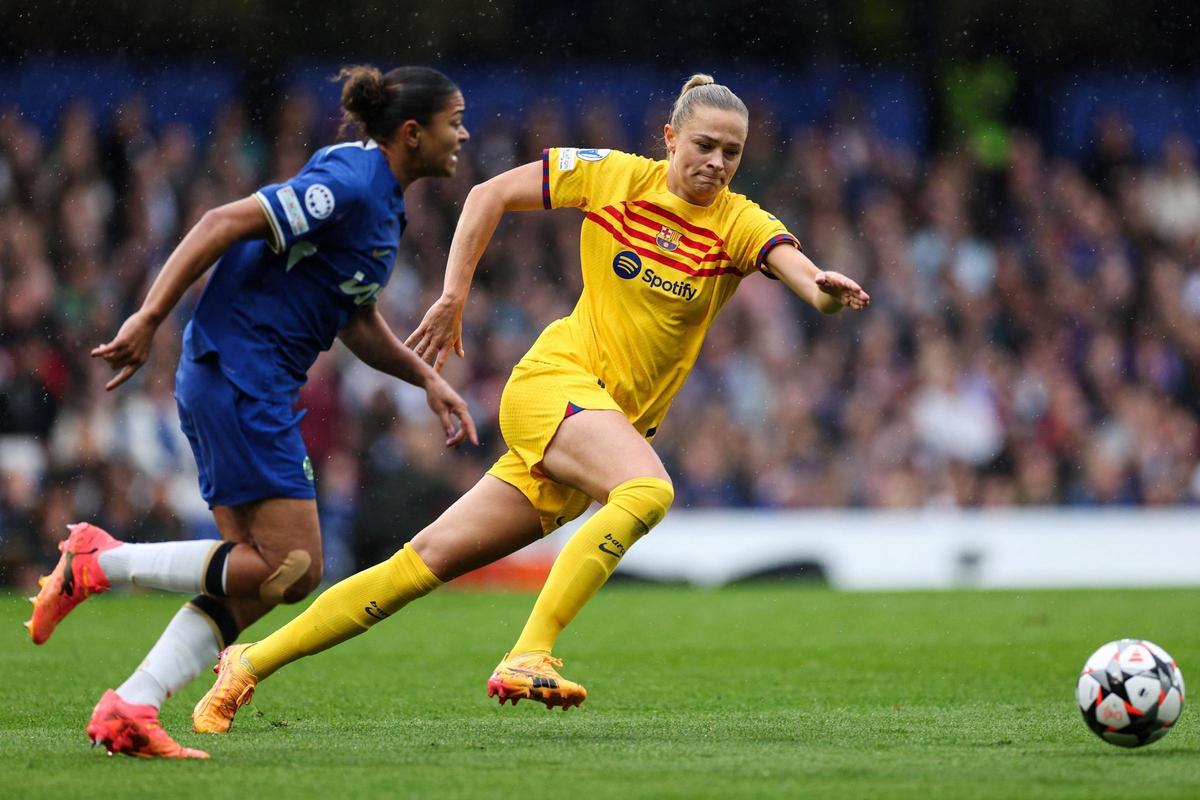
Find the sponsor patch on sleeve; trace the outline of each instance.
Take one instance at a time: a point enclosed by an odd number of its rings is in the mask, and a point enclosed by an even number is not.
[[[285,185],[276,191],[276,196],[280,203],[293,234],[298,236],[308,232],[309,226],[301,207],[299,199],[291,186]]]
[[[598,149],[587,148],[578,150],[578,157],[582,160],[592,162],[596,162],[605,158],[610,154],[611,150],[606,148]]]
[[[558,169],[561,171],[570,171],[576,166],[577,148],[560,148],[558,158]]]

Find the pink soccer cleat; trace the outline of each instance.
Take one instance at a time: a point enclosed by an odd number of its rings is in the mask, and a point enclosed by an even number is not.
[[[99,553],[123,544],[105,531],[88,523],[84,522],[69,526],[69,536],[57,546],[62,554],[53,572],[39,580],[40,591],[36,597],[30,598],[34,606],[32,617],[25,623],[34,644],[42,644],[47,641],[60,621],[88,596],[106,591],[111,586],[99,564]]]
[[[137,705],[126,702],[112,689],[106,691],[95,708],[87,729],[87,733],[93,744],[102,744],[110,754],[119,753],[141,758],[192,758],[207,759],[210,755],[204,751],[183,747],[173,740],[158,721],[158,709],[149,705]]]

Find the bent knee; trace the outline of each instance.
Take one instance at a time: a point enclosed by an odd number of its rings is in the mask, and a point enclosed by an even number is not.
[[[314,562],[313,566],[293,584],[284,591],[282,601],[285,604],[297,603],[304,599],[317,589],[323,576],[323,570],[319,562]]]
[[[656,477],[638,477],[625,482],[615,487],[609,495],[608,502],[628,512],[645,525],[648,531],[660,522],[672,505],[674,498],[674,490],[671,481]]]
[[[320,552],[315,553],[297,549],[289,552],[260,587],[260,599],[264,602],[274,605],[282,603],[295,603],[301,601],[317,588],[323,575],[323,566]]]

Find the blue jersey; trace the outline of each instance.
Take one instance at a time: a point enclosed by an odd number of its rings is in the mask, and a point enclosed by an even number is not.
[[[330,348],[338,332],[347,325],[353,314],[372,302],[389,279],[405,223],[402,189],[376,144],[371,142],[334,145],[318,150],[296,177],[282,184],[269,185],[254,193],[270,223],[271,239],[240,242],[229,249],[215,267],[184,336],[183,357],[197,360],[215,353],[224,375],[244,393],[262,399],[293,400],[317,354]]]

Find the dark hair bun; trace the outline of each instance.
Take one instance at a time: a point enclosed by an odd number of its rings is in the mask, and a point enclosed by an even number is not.
[[[342,121],[340,137],[354,132],[361,138],[373,138],[380,142],[389,141],[397,129],[409,119],[423,126],[431,124],[434,115],[445,108],[449,100],[459,93],[458,87],[443,74],[432,68],[416,66],[398,67],[385,74],[372,65],[344,66],[332,80],[343,82],[341,93]]]
[[[344,80],[341,96],[341,107],[357,121],[365,127],[371,127],[371,123],[381,115],[388,103],[388,98],[383,74],[376,67],[358,65],[343,67],[334,80]]]

